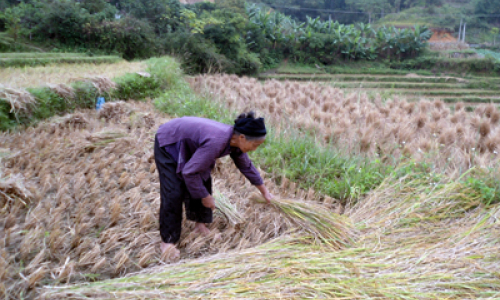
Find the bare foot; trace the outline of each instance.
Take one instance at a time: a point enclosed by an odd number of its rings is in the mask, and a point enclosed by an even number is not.
[[[180,251],[176,248],[174,244],[161,242],[160,248],[162,253],[161,256],[161,260],[165,262],[174,262],[179,260],[180,258]]]
[[[201,234],[201,235],[205,236],[209,235],[210,231],[206,226],[204,223],[196,223],[194,231]]]

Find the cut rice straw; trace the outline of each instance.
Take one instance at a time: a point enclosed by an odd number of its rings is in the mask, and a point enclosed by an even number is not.
[[[332,249],[338,250],[352,245],[357,234],[356,231],[348,219],[338,214],[333,212],[326,207],[313,202],[306,202],[295,199],[289,199],[273,198],[270,203],[288,218],[292,222],[314,237],[314,240],[320,244],[323,244]],[[260,194],[254,193],[250,195],[250,199],[261,203],[266,202]]]
[[[245,223],[245,219],[235,206],[230,202],[228,197],[219,192],[219,190],[215,189],[214,194],[216,201],[216,206],[217,210],[223,214],[231,225],[234,226]]]

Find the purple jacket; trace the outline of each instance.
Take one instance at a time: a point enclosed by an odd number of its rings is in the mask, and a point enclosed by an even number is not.
[[[230,147],[230,140],[233,134],[233,127],[229,125],[217,122],[209,119],[194,117],[182,117],[170,121],[161,125],[158,130],[157,136],[160,147],[164,147],[167,152],[177,161],[177,174],[184,179],[187,189],[193,198],[203,198],[209,195],[209,193],[202,183],[209,179],[211,171],[214,168],[216,159],[225,156],[229,154],[237,167],[246,178],[254,185],[262,185],[263,181],[259,173],[252,163],[247,154],[242,152],[239,148],[234,147]]]

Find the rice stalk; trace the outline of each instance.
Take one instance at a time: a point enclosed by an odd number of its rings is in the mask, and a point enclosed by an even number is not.
[[[214,189],[214,197],[216,200],[216,208],[218,212],[222,213],[231,225],[232,226],[236,226],[245,223],[245,219],[235,206],[230,202],[229,198],[222,194],[218,189]]]
[[[332,212],[325,206],[312,202],[306,202],[295,199],[289,199],[275,198],[271,200],[272,206],[277,209],[287,217],[292,223],[296,224],[299,231],[303,230],[312,236],[319,243],[336,250],[351,246],[356,238],[358,234],[349,220],[342,216]],[[265,202],[261,195],[255,193],[250,196],[251,200],[261,203]]]

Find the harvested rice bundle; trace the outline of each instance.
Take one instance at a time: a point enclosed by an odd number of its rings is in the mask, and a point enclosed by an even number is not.
[[[216,207],[218,212],[222,213],[231,225],[234,226],[245,223],[245,219],[235,206],[229,201],[229,198],[220,193],[218,190],[214,190],[214,195],[216,199]]]
[[[88,77],[75,79],[75,81],[80,81],[89,82],[96,88],[100,95],[101,94],[106,93],[110,91],[111,90],[116,88],[116,83],[111,80],[107,77],[102,76],[98,76],[96,77]]]
[[[11,107],[10,111],[17,115],[21,111],[28,113],[30,112],[30,106],[34,104],[36,100],[33,95],[28,92],[24,90],[12,89],[13,88],[0,87],[0,99],[5,99]]]
[[[74,97],[75,95],[75,93],[73,87],[70,86],[65,84],[49,84],[48,87],[57,94],[61,97],[65,99],[70,99]]]
[[[94,149],[104,147],[110,143],[114,142],[119,139],[125,138],[128,135],[122,130],[116,129],[112,130],[106,129],[108,130],[103,130],[99,132],[93,133],[85,138],[91,143],[83,145],[86,151],[93,151]]]
[[[331,211],[324,206],[311,202],[306,202],[295,199],[286,199],[274,198],[270,203],[286,216],[291,221],[314,237],[318,241],[333,249],[338,250],[347,247],[352,244],[357,234],[353,226],[348,219]],[[260,203],[266,202],[260,195],[254,193],[250,197],[250,199]]]
[[[24,184],[24,178],[20,175],[15,175],[4,177],[0,170],[0,207],[4,207],[8,201],[13,201],[17,198],[25,204],[32,198],[32,194],[26,187]]]
[[[130,115],[129,122],[129,128],[145,128],[149,129],[153,127],[155,125],[155,121],[153,116],[149,113],[143,113],[137,112],[139,113],[133,113]]]
[[[119,101],[117,102],[105,103],[99,111],[98,117],[103,118],[109,121],[110,120],[117,120],[121,119],[123,115],[129,115],[133,111],[129,105],[123,101]]]
[[[72,126],[70,127],[79,128],[86,128],[89,123],[89,121],[85,116],[83,113],[76,113],[72,114],[69,114],[62,117],[56,117],[51,119],[50,123],[47,124],[52,127],[66,128]]]

